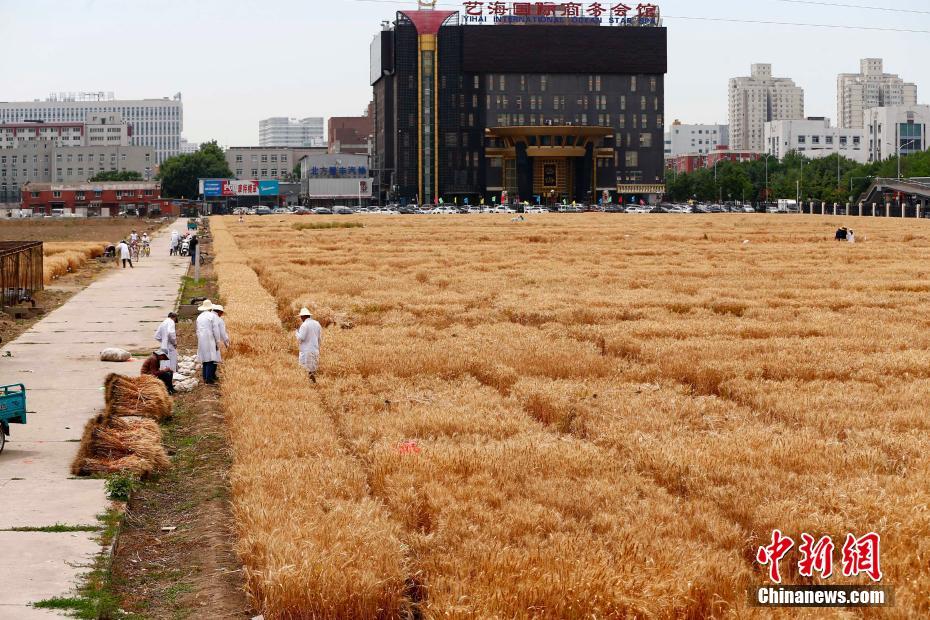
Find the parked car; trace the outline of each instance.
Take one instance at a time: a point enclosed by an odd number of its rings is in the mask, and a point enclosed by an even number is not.
[[[625,209],[625,213],[632,214],[648,214],[650,211],[650,209],[646,207],[633,205],[634,206],[629,206]]]
[[[541,206],[528,207],[525,212],[528,214],[541,214],[548,213],[548,210]]]
[[[325,207],[318,207],[311,209],[311,213],[319,215],[332,215],[333,213],[332,209]]]
[[[311,210],[304,207],[298,207],[292,212],[296,215],[306,215],[311,213]]]
[[[332,207],[332,213],[339,215],[351,215],[355,213],[354,210],[344,205],[336,205]]]
[[[255,210],[255,214],[258,215],[267,215],[275,213],[273,212],[271,208],[262,206],[263,207],[257,207]]]
[[[279,207],[272,210],[274,214],[279,214],[286,215],[291,213],[292,212],[288,209],[283,207]]]
[[[756,212],[754,207],[747,205],[745,205],[741,208],[743,213],[754,213]]]
[[[562,205],[558,207],[558,213],[582,213],[582,208],[574,205]]]

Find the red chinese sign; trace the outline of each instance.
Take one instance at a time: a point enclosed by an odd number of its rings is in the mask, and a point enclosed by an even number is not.
[[[544,23],[549,18],[590,21],[594,20],[621,25],[660,25],[660,13],[658,5],[647,3],[628,5],[621,2],[546,2],[542,1],[530,2],[512,2],[481,0],[470,0],[463,3],[464,23],[475,23],[523,21],[527,23]]]
[[[875,582],[881,581],[883,574],[880,567],[880,537],[878,533],[870,532],[858,538],[851,533],[847,534],[841,553],[842,573],[844,577],[855,577],[863,573]],[[798,548],[802,558],[797,563],[799,576],[812,578],[816,574],[825,579],[833,575],[833,558],[835,546],[831,538],[827,535],[817,539],[807,533],[801,533],[802,542]],[[758,547],[756,559],[759,564],[768,566],[770,580],[775,583],[782,583],[779,563],[794,546],[795,541],[778,530],[773,530],[770,544]]]

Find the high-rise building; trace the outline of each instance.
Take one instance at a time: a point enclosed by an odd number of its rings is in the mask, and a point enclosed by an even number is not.
[[[672,157],[687,154],[706,154],[720,146],[729,145],[729,129],[727,125],[714,124],[710,125],[694,124],[683,124],[676,119],[665,135],[665,157]]]
[[[870,108],[900,106],[917,106],[917,88],[915,84],[905,82],[899,75],[883,73],[883,60],[879,58],[868,58],[860,60],[860,74],[839,74],[837,80],[837,121],[840,127],[853,128],[857,129],[863,127],[865,111]]]
[[[180,92],[170,98],[129,100],[114,99],[113,93],[96,92],[92,93],[62,93],[50,95],[47,99],[28,102],[0,102],[0,123],[21,123],[34,120],[44,121],[48,123],[87,122],[95,115],[117,113],[131,128],[130,145],[148,147],[154,152],[158,163],[170,156],[178,154],[183,126],[183,106]]]
[[[731,148],[742,150],[763,151],[765,146],[764,135],[764,124],[770,121],[800,119],[804,119],[804,97],[803,88],[799,87],[789,78],[772,77],[771,64],[752,64],[750,76],[731,78],[729,82],[729,127]]]
[[[179,148],[179,154],[191,154],[195,153],[199,150],[200,144],[198,143],[190,142],[182,137],[180,141]]]
[[[315,147],[324,146],[324,119],[320,117],[310,117],[301,119],[284,117],[273,117],[259,120],[259,145],[263,147]]]
[[[663,193],[664,77],[667,70],[667,33],[657,20],[649,27],[600,26],[598,20],[566,16],[567,4],[550,7],[555,16],[507,14],[506,20],[461,24],[458,12],[433,10],[403,11],[375,37],[371,47],[371,80],[374,91],[372,166],[378,195],[387,200],[472,204],[507,199],[550,204],[563,201],[654,200]]]

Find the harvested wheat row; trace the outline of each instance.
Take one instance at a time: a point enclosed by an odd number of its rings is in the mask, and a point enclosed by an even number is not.
[[[67,243],[63,242],[50,242],[43,244],[43,273],[44,281],[47,285],[54,280],[68,273],[74,273],[88,261],[103,254],[106,244],[98,242]]]
[[[86,424],[78,454],[72,465],[72,474],[78,476],[110,473],[124,471],[141,475],[168,468],[170,462],[162,444],[161,429],[154,420],[138,417],[113,417],[102,414],[90,420]]]
[[[157,378],[149,375],[143,375],[136,377],[128,377],[111,372],[105,379],[104,388],[106,408],[107,413],[112,416],[143,416],[159,421],[170,417],[172,410],[172,401],[164,383]]]

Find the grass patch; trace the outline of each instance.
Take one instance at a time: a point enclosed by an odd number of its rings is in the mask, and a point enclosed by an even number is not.
[[[26,532],[42,532],[53,533],[76,532],[95,532],[101,530],[101,526],[93,525],[71,525],[56,523],[55,525],[49,526],[28,526],[16,527],[0,530],[1,531]]]
[[[189,276],[182,277],[180,297],[182,303],[193,298],[204,297],[209,298],[212,292],[212,288],[209,283],[208,279],[204,278],[197,280]]]
[[[296,230],[314,230],[337,229],[363,228],[363,224],[358,222],[350,222],[340,221],[338,222],[322,222],[296,223],[291,226]]]
[[[127,617],[120,609],[118,600],[111,590],[111,578],[108,552],[97,554],[89,570],[82,578],[82,582],[75,596],[63,597],[54,597],[35,602],[32,606],[39,609],[47,609],[67,611],[72,617],[87,620],[95,620],[103,618],[110,620],[116,620]],[[100,532],[99,542],[105,549],[110,546],[118,530],[122,513],[110,509],[106,514],[98,515],[101,525],[93,529]],[[60,530],[64,531],[81,531],[79,530]]]

